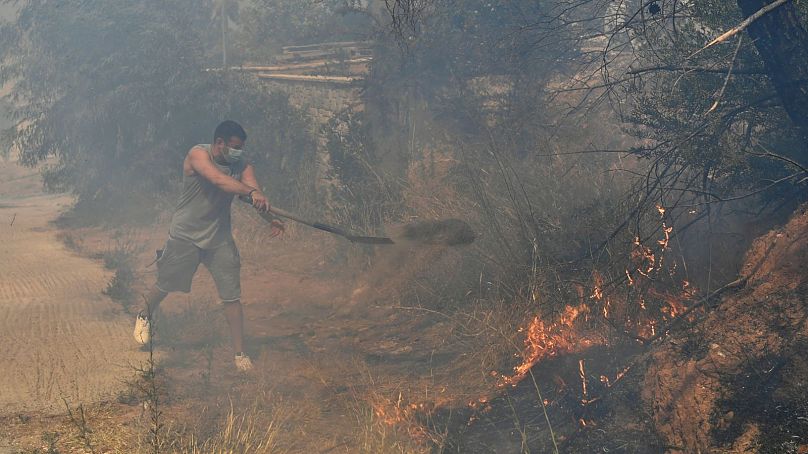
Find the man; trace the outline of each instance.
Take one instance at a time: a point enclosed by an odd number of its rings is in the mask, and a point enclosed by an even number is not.
[[[242,154],[247,135],[238,123],[229,120],[221,123],[215,130],[213,143],[194,146],[186,155],[183,165],[183,186],[181,195],[172,217],[167,243],[157,262],[158,275],[156,284],[146,299],[146,306],[137,317],[134,332],[135,340],[143,346],[151,340],[152,318],[168,293],[177,291],[189,293],[192,279],[200,263],[204,264],[214,279],[230,329],[236,369],[247,372],[253,366],[243,347],[243,317],[240,286],[240,257],[231,233],[231,203],[235,195],[252,200],[252,204],[259,212],[267,213],[270,207],[267,198],[259,188],[252,165],[244,161]],[[282,233],[284,224],[273,220],[272,237]]]

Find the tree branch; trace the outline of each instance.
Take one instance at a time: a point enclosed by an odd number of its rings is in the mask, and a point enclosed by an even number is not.
[[[751,15],[739,24],[716,38],[702,48],[691,55],[690,58],[707,49],[715,45],[725,41],[746,29],[754,22],[766,14],[783,5],[790,0],[776,0],[776,1],[762,8],[755,13]]]

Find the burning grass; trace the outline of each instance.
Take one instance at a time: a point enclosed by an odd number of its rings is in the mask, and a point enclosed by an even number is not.
[[[522,354],[522,362],[513,369],[514,373],[508,376],[502,375],[497,383],[497,387],[514,386],[525,378],[534,366],[543,360],[561,354],[584,350],[596,345],[603,345],[607,343],[606,339],[601,335],[590,333],[585,333],[576,328],[576,323],[580,317],[586,318],[590,311],[588,306],[583,304],[575,306],[567,306],[562,313],[556,323],[545,323],[538,315],[533,318],[525,330],[525,348]]]

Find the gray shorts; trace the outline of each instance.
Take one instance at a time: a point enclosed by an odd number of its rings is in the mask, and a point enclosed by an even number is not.
[[[162,255],[156,263],[158,271],[157,288],[164,292],[190,292],[193,277],[200,263],[204,264],[211,274],[216,285],[220,299],[224,302],[231,302],[239,300],[241,296],[240,281],[240,258],[238,250],[234,242],[230,241],[212,249],[202,249],[187,241],[169,237]]]

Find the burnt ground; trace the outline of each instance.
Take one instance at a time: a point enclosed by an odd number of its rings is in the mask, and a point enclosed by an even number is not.
[[[444,410],[437,419],[449,426],[451,435],[447,452],[480,453],[515,452],[553,452],[553,441],[549,428],[551,426],[559,452],[599,452],[660,453],[665,451],[664,442],[655,435],[652,423],[639,396],[642,374],[631,370],[609,386],[601,381],[600,374],[610,374],[615,379],[615,372],[625,369],[627,359],[642,352],[639,346],[626,345],[621,348],[597,346],[578,353],[564,355],[543,361],[533,369],[532,374],[514,387],[507,388],[482,408],[452,413]],[[584,373],[587,384],[587,396],[583,397],[580,361],[584,362]]]

